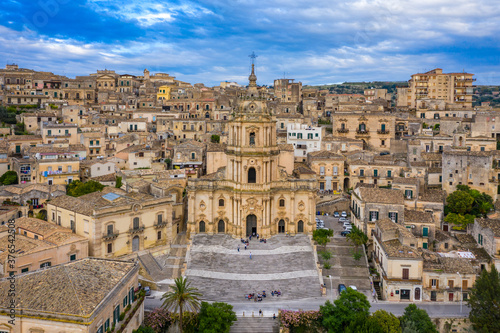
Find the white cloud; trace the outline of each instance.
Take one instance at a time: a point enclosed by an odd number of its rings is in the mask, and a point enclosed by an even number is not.
[[[137,0],[132,2],[119,0],[88,0],[88,6],[98,13],[107,15],[131,21],[137,21],[140,26],[149,27],[161,23],[175,21],[177,15],[181,13],[194,18],[212,14],[214,13],[205,8],[194,3],[187,2],[179,5],[167,3],[159,3],[149,0]]]

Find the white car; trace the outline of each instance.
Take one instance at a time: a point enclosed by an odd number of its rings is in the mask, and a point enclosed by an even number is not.
[[[320,222],[320,219],[316,217],[315,219],[317,223]]]
[[[342,211],[341,216],[342,217],[347,217],[347,213],[344,211]]]
[[[348,287],[354,290],[357,291],[357,287],[353,285],[351,285]]]
[[[352,226],[350,225],[346,226],[344,226],[344,230],[347,231],[352,231]]]
[[[347,221],[343,223],[343,227],[345,228],[347,226],[351,226],[351,223]]]

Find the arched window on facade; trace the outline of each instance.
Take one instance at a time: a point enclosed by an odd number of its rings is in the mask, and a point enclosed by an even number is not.
[[[219,199],[219,207],[223,207],[224,205],[224,199]]]
[[[223,220],[219,220],[218,225],[218,233],[224,233],[225,231],[225,222]]]
[[[133,220],[133,227],[134,231],[135,229],[139,229],[139,218],[137,217],[136,216]]]
[[[297,226],[297,232],[299,233],[303,233],[304,231],[304,222],[301,220],[299,220]]]
[[[285,207],[285,200],[284,199],[280,199],[279,202],[279,206],[281,207]]]
[[[255,145],[255,134],[253,131],[251,134],[250,132],[249,143],[251,145]]]
[[[251,167],[250,169],[249,167],[248,174],[248,183],[256,183],[256,172],[255,168]]]

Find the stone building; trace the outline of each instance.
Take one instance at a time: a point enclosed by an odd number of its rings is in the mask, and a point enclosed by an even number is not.
[[[17,275],[18,274],[81,259],[88,257],[88,238],[74,234],[71,229],[64,228],[43,220],[25,217],[22,217],[15,220],[16,238],[16,256],[15,267],[8,265],[9,243],[10,245],[8,234],[0,238],[0,274],[5,276],[12,272]]]
[[[138,299],[135,294],[138,284],[139,263],[93,258],[88,258],[16,276],[16,296],[14,305],[16,309],[22,309],[22,315],[17,314],[14,325],[8,322],[12,319],[9,315],[11,296],[9,298],[10,280],[6,278],[0,279],[0,332],[18,333],[25,332],[41,333],[48,332],[80,332],[84,333],[105,332],[114,328],[129,333],[138,328],[144,319],[144,303],[138,304]],[[131,308],[120,320],[120,316],[129,304]]]
[[[461,149],[454,150],[445,150],[443,154],[442,179],[443,188],[447,193],[451,193],[455,191],[457,185],[466,185],[475,190],[488,194],[496,201],[498,194],[498,182],[497,177],[500,173],[498,167],[498,158],[497,151],[478,151],[474,152]],[[497,162],[495,166],[494,161]]]
[[[344,185],[344,171],[345,157],[341,155],[338,155],[330,151],[317,151],[308,154],[307,161],[310,168],[316,173],[319,184],[319,190],[331,191],[336,191],[341,192]]]
[[[392,221],[400,224],[404,222],[404,203],[403,192],[400,190],[380,188],[373,186],[360,184],[352,193],[351,208],[351,215],[353,224],[364,232],[371,240],[373,235],[372,231],[375,227],[376,221],[388,218]]]
[[[485,249],[488,254],[494,259],[494,263],[497,269],[500,269],[500,220],[496,219],[477,218],[472,228],[472,232],[471,233],[474,238],[479,246]]]
[[[123,256],[146,249],[167,250],[171,241],[177,234],[180,229],[179,224],[173,225],[172,220],[172,201],[170,197],[156,198],[148,194],[132,192],[128,193],[120,189],[105,187],[102,192],[95,192],[77,198],[64,195],[51,200],[47,206],[47,216],[48,220],[64,227],[69,228],[77,234],[89,238],[89,255],[95,257],[106,258]]]
[[[188,184],[188,235],[199,233],[226,233],[236,237],[244,237],[256,233],[265,238],[280,233],[311,233],[315,228],[315,209],[317,184],[315,173],[306,167],[294,168],[293,155],[281,153],[276,141],[276,121],[267,108],[266,101],[260,98],[256,83],[257,79],[252,66],[248,91],[240,99],[234,116],[228,123],[229,136],[225,153],[227,161],[225,168],[221,168],[216,172],[197,179],[189,179]]]
[[[364,141],[364,148],[371,148],[378,151],[385,151],[391,149],[391,139],[395,139],[395,120],[396,116],[390,113],[373,111],[373,112],[362,111],[340,112],[332,113],[332,120],[333,130],[335,135],[353,139],[359,139]]]

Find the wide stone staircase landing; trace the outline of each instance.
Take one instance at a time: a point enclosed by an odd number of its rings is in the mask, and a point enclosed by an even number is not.
[[[245,251],[243,244],[227,235],[194,235],[192,244],[187,256],[187,268],[185,274],[193,287],[198,288],[203,295],[203,299],[207,300],[231,302],[246,302],[244,295],[250,293],[261,293],[264,289],[268,295],[262,302],[308,298],[321,296],[320,281],[312,246],[309,237],[305,235],[289,236],[274,236],[264,244],[255,239],[251,240],[249,248]],[[278,297],[271,297],[271,291],[280,289],[282,296]],[[236,251],[239,244],[240,252]],[[252,251],[252,259],[249,258]]]
[[[162,281],[170,281],[182,275],[185,263],[187,248],[187,239],[185,234],[183,233],[177,235],[172,244],[169,252],[167,255],[154,257],[149,251],[143,251],[137,255],[142,266],[146,271],[151,279],[161,287]]]
[[[230,333],[279,333],[279,320],[267,317],[238,317],[237,321],[231,326]]]

